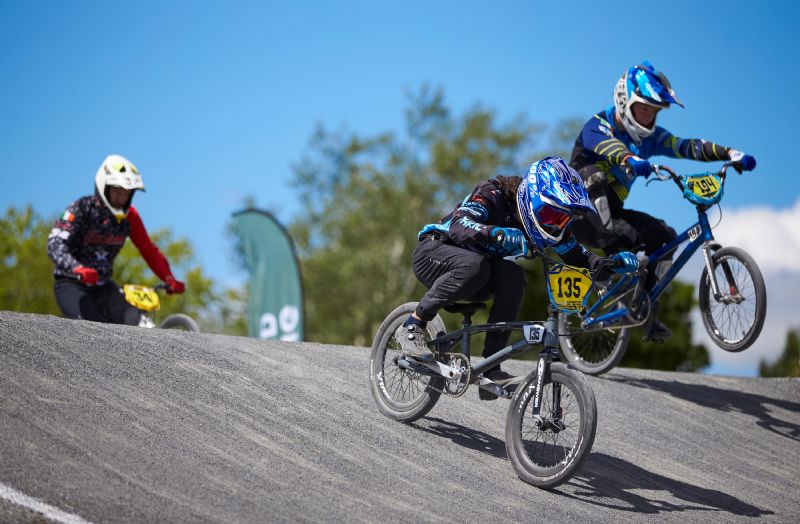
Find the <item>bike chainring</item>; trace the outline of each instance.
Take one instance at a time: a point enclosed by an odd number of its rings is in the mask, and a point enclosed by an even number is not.
[[[628,312],[627,317],[632,322],[638,324],[645,322],[648,317],[651,307],[651,299],[647,293],[642,293],[636,300],[632,300],[628,306]]]
[[[471,381],[472,375],[472,368],[468,358],[461,353],[438,353],[439,360],[449,366],[460,369],[461,374],[459,378],[445,379],[445,383],[443,389],[439,389],[428,383],[428,388],[433,389],[439,392],[455,397],[460,397],[466,392]]]

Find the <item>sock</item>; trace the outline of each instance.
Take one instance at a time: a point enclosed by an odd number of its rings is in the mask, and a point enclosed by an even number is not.
[[[408,319],[404,322],[403,326],[406,327],[410,326],[412,324],[421,328],[425,328],[427,324],[427,322],[423,320],[416,319],[413,315],[409,315]]]

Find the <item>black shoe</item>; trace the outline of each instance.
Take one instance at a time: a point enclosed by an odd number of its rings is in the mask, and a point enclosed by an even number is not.
[[[515,391],[518,384],[521,381],[522,377],[517,377],[508,373],[497,367],[496,367],[483,374],[483,377],[488,379],[507,391],[511,392]],[[498,398],[497,395],[486,389],[479,387],[479,400],[493,400]]]
[[[661,343],[672,336],[671,330],[663,323],[657,319],[654,319],[650,324],[644,337],[644,341],[649,341]]]
[[[409,357],[423,360],[433,355],[427,346],[425,339],[425,327],[413,324],[403,325],[398,328],[395,333],[395,337],[401,347],[403,354]]]

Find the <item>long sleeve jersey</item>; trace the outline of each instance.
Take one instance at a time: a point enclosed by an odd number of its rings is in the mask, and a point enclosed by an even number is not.
[[[96,196],[85,196],[70,204],[64,213],[55,223],[48,237],[47,246],[48,254],[55,266],[54,275],[75,278],[74,269],[79,266],[94,268],[98,273],[100,284],[112,279],[113,262],[129,236],[153,272],[163,280],[172,275],[168,261],[151,240],[137,211],[132,205],[126,218],[118,222],[111,213]]]
[[[585,124],[574,145],[570,162],[570,166],[574,169],[579,170],[588,165],[596,165],[605,175],[610,187],[622,202],[626,199],[635,180],[634,175],[625,173],[625,160],[632,155],[645,159],[655,156],[664,156],[702,161],[729,160],[729,148],[701,139],[688,139],[678,138],[662,127],[657,126],[653,134],[644,138],[638,145],[615,120],[615,107],[611,106],[595,115]]]
[[[436,235],[441,239],[482,254],[499,257],[510,256],[504,250],[502,245],[493,241],[491,231],[494,227],[515,228],[524,232],[524,227],[517,218],[515,194],[504,194],[497,179],[492,179],[479,184],[457,207],[437,224],[428,224],[418,234],[420,240],[430,235]],[[576,242],[571,232],[567,229],[561,241],[552,247],[567,264],[593,269],[602,258],[589,251]],[[515,183],[509,185],[516,187],[522,179],[513,176]],[[534,241],[528,238],[529,244],[536,245]]]

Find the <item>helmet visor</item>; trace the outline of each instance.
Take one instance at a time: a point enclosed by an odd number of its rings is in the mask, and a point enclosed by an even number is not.
[[[541,207],[537,211],[537,217],[540,227],[549,233],[557,235],[567,224],[570,220],[571,216],[569,212],[546,203],[543,203]]]

